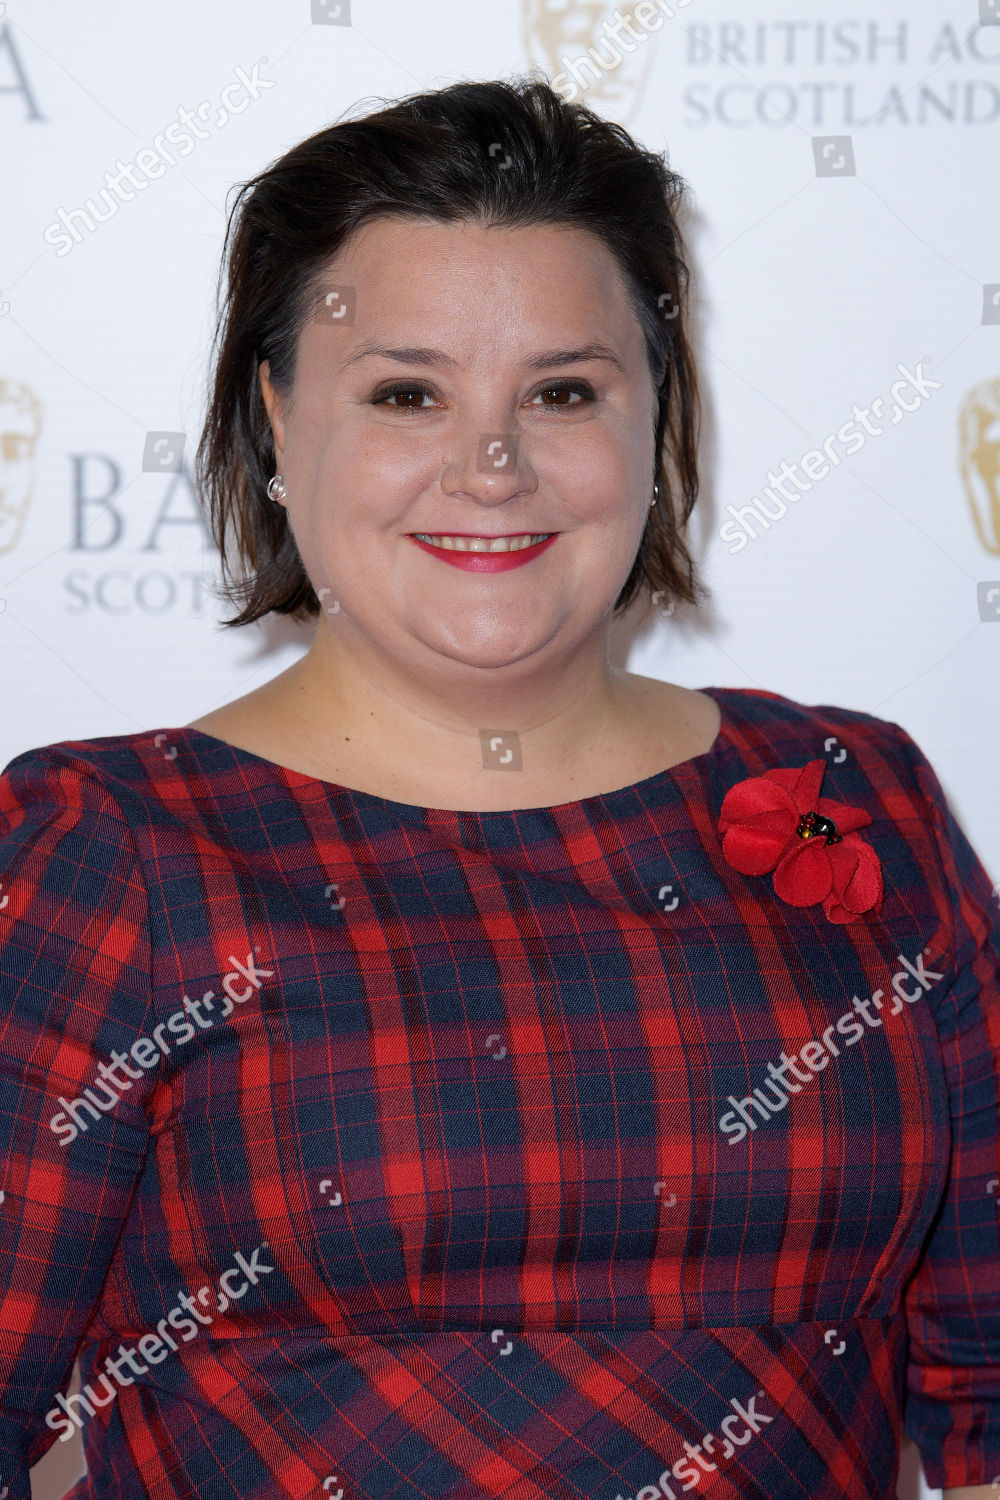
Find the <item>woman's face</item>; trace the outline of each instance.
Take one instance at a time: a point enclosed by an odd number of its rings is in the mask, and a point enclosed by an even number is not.
[[[324,273],[299,342],[293,389],[282,401],[270,385],[266,361],[260,369],[292,531],[310,581],[325,607],[318,624],[357,636],[416,670],[459,664],[495,668],[521,662],[553,666],[606,636],[613,607],[636,556],[652,499],[656,402],[641,330],[616,263],[601,241],[584,230],[552,226],[508,229],[384,217],[361,226]],[[474,571],[447,561],[457,554],[415,541],[414,534],[489,537],[555,534],[552,542],[504,570]]]

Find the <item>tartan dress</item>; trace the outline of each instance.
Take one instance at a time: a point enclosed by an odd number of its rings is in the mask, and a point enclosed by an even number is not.
[[[723,722],[711,750],[625,788],[551,807],[479,812],[421,808],[324,782],[187,727],[53,743],[15,756],[0,779],[0,1490],[29,1500],[29,1466],[82,1426],[88,1469],[72,1499],[309,1497],[319,1500],[661,1500],[709,1488],[713,1497],[892,1497],[902,1427],[915,1438],[931,1485],[988,1484],[1000,1471],[1000,939],[991,883],[915,741],[889,720],[757,690],[714,687]],[[740,874],[725,857],[718,827],[723,796],[740,780],[824,758],[823,795],[872,815],[861,834],[882,867],[882,901],[848,922],[779,898],[769,876]],[[76,1355],[84,1390],[66,1396]]]

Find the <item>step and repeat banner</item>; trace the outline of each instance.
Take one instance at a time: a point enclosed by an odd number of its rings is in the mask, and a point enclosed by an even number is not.
[[[928,754],[986,866],[1000,883],[1000,0],[855,0],[835,12],[817,0],[647,0],[620,6],[600,0],[425,0],[243,0],[242,4],[13,0],[0,7],[0,175],[4,205],[0,284],[0,763],[45,742],[180,725],[266,681],[304,652],[312,629],[273,619],[239,631],[222,630],[218,562],[197,507],[190,471],[202,416],[217,271],[230,189],[319,127],[416,90],[537,70],[563,95],[618,121],[686,178],[692,191],[685,226],[695,277],[695,335],[705,393],[702,495],[691,525],[695,554],[714,595],[703,611],[634,610],[613,629],[616,660],[636,671],[687,684],[765,687],[807,703],[855,707],[902,724]],[[36,1500],[61,1495],[83,1467],[76,1442],[48,1455],[32,1475]],[[925,1496],[909,1449],[900,1494]]]

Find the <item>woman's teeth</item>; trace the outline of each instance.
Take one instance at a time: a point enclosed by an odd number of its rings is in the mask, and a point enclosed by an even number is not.
[[[504,552],[521,549],[546,539],[552,534],[525,534],[508,537],[492,538],[421,534],[417,533],[415,538],[444,549],[473,552]]]

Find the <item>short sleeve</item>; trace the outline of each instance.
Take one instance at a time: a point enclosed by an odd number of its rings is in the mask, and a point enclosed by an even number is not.
[[[927,811],[939,866],[937,879],[943,928],[934,949],[947,939],[947,953],[935,965],[945,976],[926,996],[933,1006],[948,1093],[952,1138],[950,1166],[942,1205],[903,1298],[909,1341],[903,1423],[920,1450],[927,1482],[940,1488],[991,1484],[1000,1473],[1000,925],[991,880],[949,806],[937,776],[918,746],[900,729]]]
[[[137,1069],[134,1082],[112,1060],[152,1027],[148,902],[137,846],[120,807],[93,770],[67,752],[50,747],[21,754],[0,773],[0,1190],[0,1490],[11,1500],[30,1500],[29,1469],[69,1425],[54,1400],[68,1385],[77,1348],[97,1300],[143,1167],[150,1132],[144,1105],[156,1076]]]

